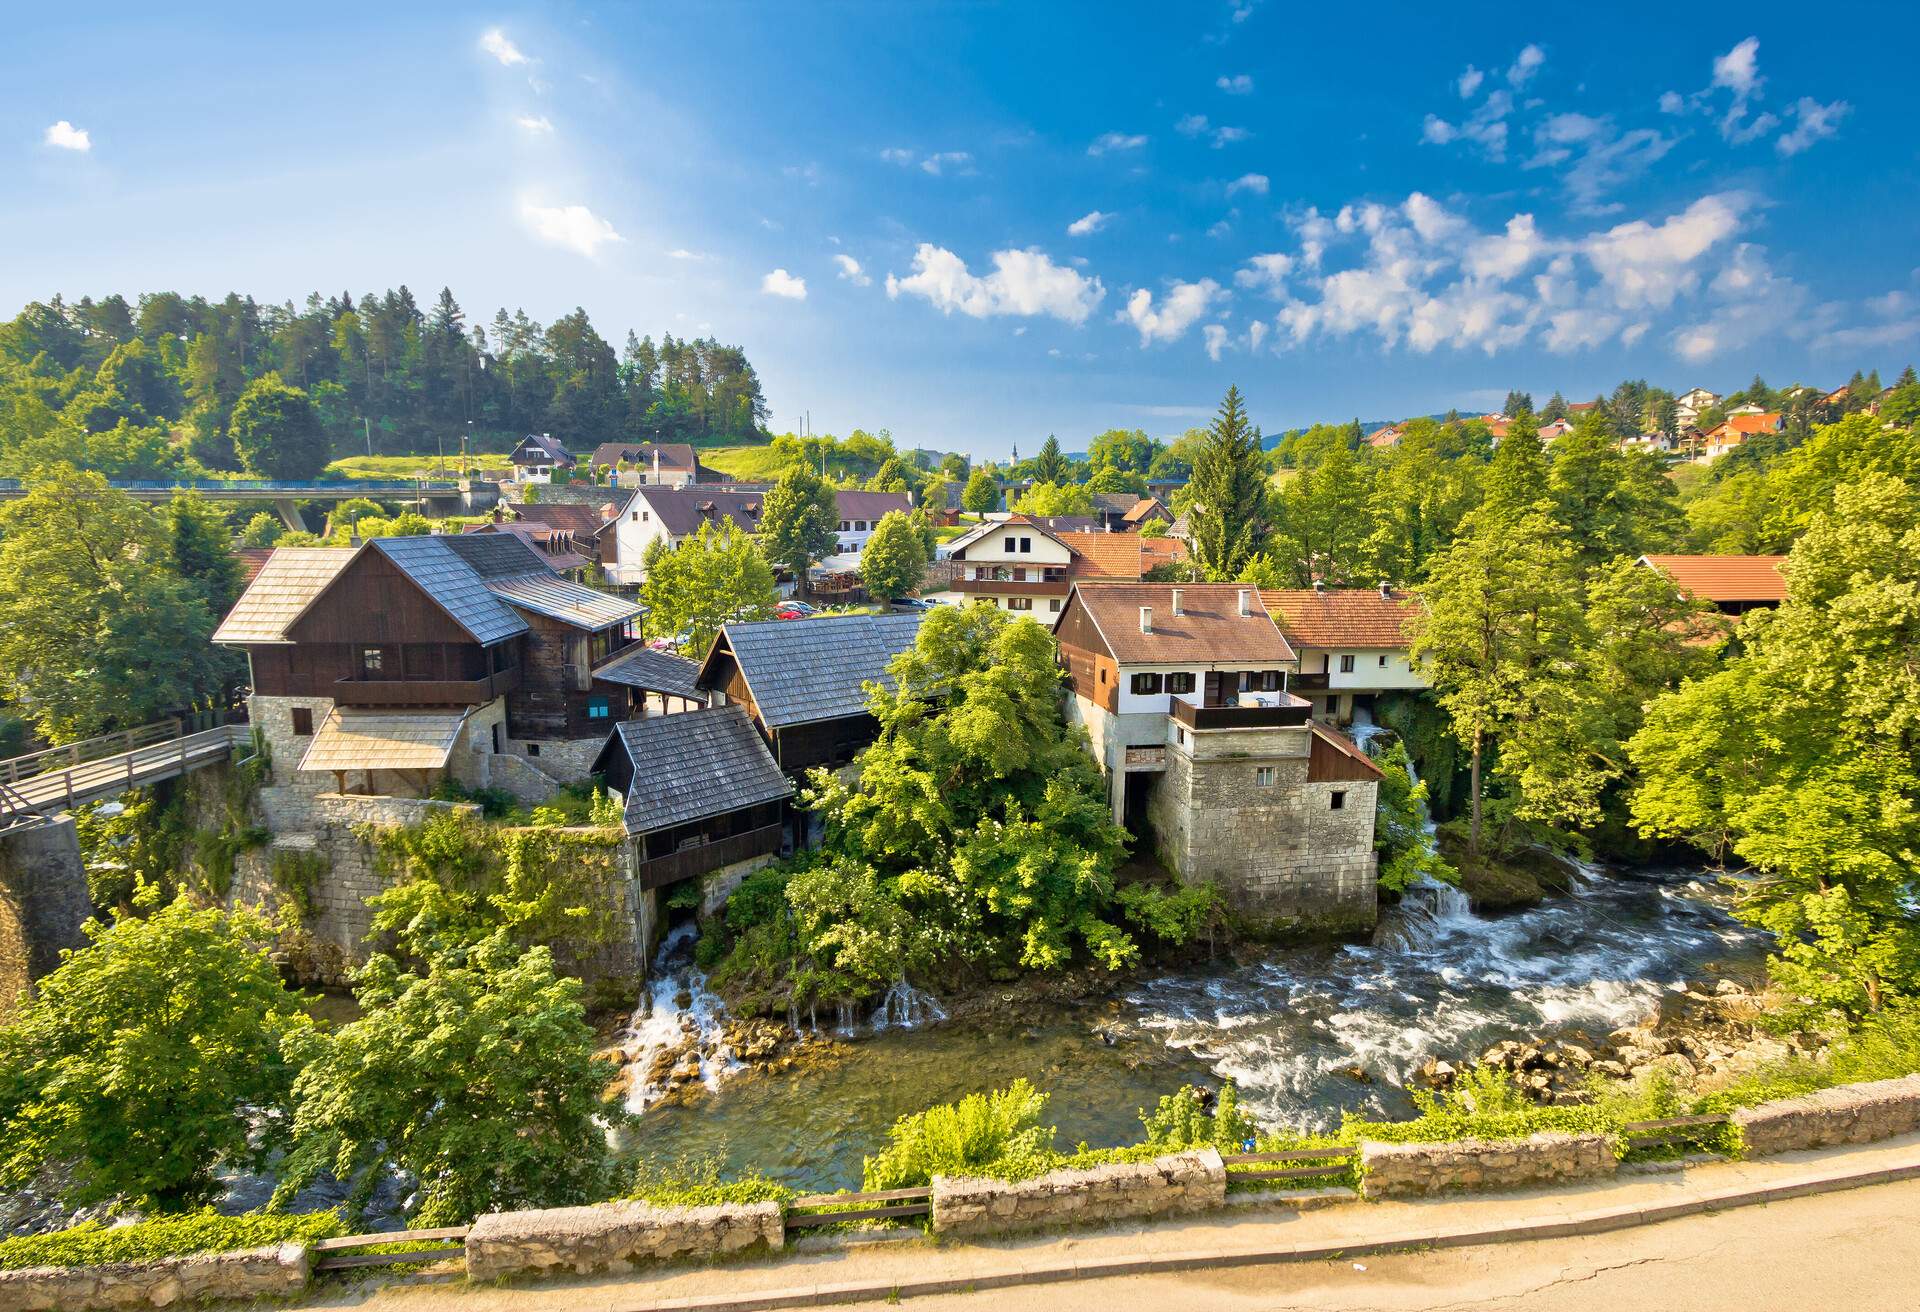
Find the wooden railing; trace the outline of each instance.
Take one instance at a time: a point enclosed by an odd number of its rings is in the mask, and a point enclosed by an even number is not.
[[[105,735],[35,752],[0,762],[0,782],[12,783],[86,763],[131,752],[138,748],[182,738],[183,725],[179,719],[173,719],[109,735]]]
[[[1193,730],[1236,729],[1305,725],[1311,712],[1311,705],[1302,699],[1293,699],[1295,703],[1276,706],[1244,705],[1217,705],[1201,706],[1183,697],[1177,696],[1170,699],[1172,716],[1178,722]]]
[[[348,706],[425,706],[480,705],[517,688],[520,682],[519,669],[509,669],[471,680],[380,680],[349,678],[334,681],[330,693],[336,704]]]
[[[458,1226],[435,1229],[383,1232],[323,1239],[313,1243],[315,1272],[377,1266],[418,1264],[453,1259],[464,1260],[464,1248],[450,1241],[464,1241],[471,1227]],[[357,1251],[376,1247],[393,1249],[386,1252]]]
[[[178,720],[0,761],[0,828],[38,822],[54,812],[186,772],[225,758],[234,746],[247,740],[244,724],[225,724],[195,732],[183,732]]]
[[[776,823],[712,842],[701,844],[638,863],[636,874],[643,890],[656,889],[751,857],[779,851],[785,825]]]
[[[932,1215],[932,1190],[929,1186],[881,1191],[808,1195],[797,1198],[788,1203],[784,1222],[787,1229],[816,1227],[856,1221],[881,1219],[892,1220]]]

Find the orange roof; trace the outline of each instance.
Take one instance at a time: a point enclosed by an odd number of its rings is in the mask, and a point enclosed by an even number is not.
[[[1297,647],[1383,649],[1403,649],[1410,645],[1409,623],[1418,612],[1409,594],[1397,591],[1384,596],[1379,589],[1328,589],[1261,590],[1260,597],[1289,641]]]
[[[241,547],[234,552],[241,564],[243,575],[243,584],[251,584],[264,567],[273,553],[273,548]]]
[[[1686,593],[1703,600],[1718,603],[1749,602],[1783,602],[1786,598],[1786,582],[1781,571],[1786,556],[1649,554],[1641,557],[1641,563],[1661,571]]]
[[[1135,532],[1062,531],[1055,536],[1075,554],[1067,576],[1074,579],[1106,579],[1137,580],[1154,565],[1184,558],[1184,548],[1175,540],[1145,538]]]
[[[1129,523],[1139,523],[1151,517],[1166,518],[1166,512],[1157,497],[1144,497],[1124,513],[1123,520]]]
[[[1767,432],[1778,431],[1782,425],[1780,412],[1760,413],[1730,416],[1725,423],[1735,432],[1747,436]]]
[[[1160,584],[1111,582],[1076,585],[1073,595],[1091,618],[1117,664],[1173,664],[1196,661],[1292,662],[1296,655],[1248,586],[1231,583]],[[1152,608],[1152,631],[1140,632],[1140,609]],[[1249,592],[1250,614],[1243,616],[1238,612],[1238,593]],[[1173,614],[1173,592],[1181,592],[1181,614]]]

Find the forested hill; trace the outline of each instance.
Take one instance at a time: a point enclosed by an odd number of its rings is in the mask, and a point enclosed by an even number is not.
[[[499,310],[488,323],[472,322],[448,288],[424,308],[403,285],[382,294],[309,295],[304,306],[263,304],[235,292],[216,302],[169,292],[38,302],[0,326],[0,459],[13,466],[16,447],[63,427],[69,445],[90,433],[88,464],[134,476],[180,436],[194,459],[212,469],[240,468],[230,428],[235,407],[249,387],[270,373],[307,396],[333,455],[382,454],[429,451],[471,432],[480,449],[505,450],[525,432],[544,432],[583,446],[610,440],[645,439],[704,443],[758,440],[767,412],[758,377],[742,349],[712,340],[627,335],[618,351],[580,308],[544,327],[521,311]]]

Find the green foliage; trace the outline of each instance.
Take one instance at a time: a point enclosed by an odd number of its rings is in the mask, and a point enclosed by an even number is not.
[[[1049,1099],[1022,1078],[1004,1091],[971,1094],[954,1103],[937,1106],[899,1118],[888,1132],[888,1144],[880,1154],[864,1158],[863,1189],[874,1191],[930,1184],[935,1175],[955,1176],[989,1174],[1006,1161],[1050,1156],[1056,1129],[1039,1123]]]
[[[1162,943],[1173,946],[1187,946],[1204,937],[1211,943],[1216,933],[1224,927],[1226,906],[1221,887],[1211,882],[1169,887],[1138,881],[1118,888],[1114,901],[1125,921]]]
[[[1010,507],[1014,512],[1037,517],[1062,516],[1090,516],[1095,512],[1092,492],[1086,485],[1065,483],[1033,482]]]
[[[1246,1145],[1257,1138],[1259,1128],[1251,1116],[1240,1109],[1235,1086],[1229,1081],[1216,1094],[1212,1111],[1203,1105],[1198,1088],[1188,1084],[1173,1094],[1161,1097],[1153,1113],[1139,1113],[1146,1135],[1145,1143],[1161,1153],[1210,1146],[1227,1155],[1247,1151]]]
[[[1726,1111],[1797,1096],[1840,1085],[1900,1078],[1920,1072],[1920,1009],[1907,1006],[1870,1016],[1834,1040],[1818,1057],[1794,1056],[1742,1076],[1705,1097],[1697,1106],[1701,1112]]]
[[[1477,1067],[1464,1071],[1447,1091],[1413,1090],[1410,1095],[1420,1115],[1409,1121],[1379,1122],[1348,1114],[1343,1117],[1339,1138],[1352,1144],[1364,1139],[1390,1143],[1444,1142],[1470,1138],[1498,1140],[1523,1139],[1540,1132],[1614,1134],[1619,1123],[1603,1109],[1590,1106],[1543,1106],[1529,1101],[1514,1083],[1510,1073],[1496,1067]]]
[[[294,1086],[293,1142],[275,1200],[282,1203],[324,1170],[356,1183],[356,1200],[362,1202],[386,1163],[408,1171],[421,1182],[409,1218],[422,1227],[462,1223],[487,1210],[575,1205],[607,1196],[616,1175],[603,1124],[621,1115],[601,1100],[614,1068],[593,1056],[599,1041],[585,1019],[579,980],[556,976],[546,947],[519,951],[502,931],[480,942],[435,951],[424,974],[404,973],[392,958],[376,953],[354,978],[361,1018],[332,1031],[308,1031],[297,1045],[305,1066]]]
[[[299,388],[287,386],[278,374],[267,373],[249,383],[234,405],[226,429],[235,452],[250,473],[272,479],[308,479],[317,477],[330,460],[330,446],[311,398]]]
[[[86,1221],[59,1231],[0,1239],[0,1270],[20,1270],[40,1266],[73,1267],[149,1261],[198,1253],[230,1252],[294,1242],[306,1244],[340,1235],[344,1228],[338,1215],[330,1211],[296,1215],[254,1214],[232,1217],[209,1210],[119,1224]]]
[[[1237,387],[1229,388],[1200,448],[1193,457],[1193,476],[1187,488],[1193,558],[1209,580],[1235,579],[1249,557],[1259,550],[1269,529],[1265,462],[1258,430],[1247,419]]]
[[[702,657],[723,625],[730,621],[770,619],[778,599],[773,571],[757,543],[727,520],[717,531],[710,522],[676,546],[649,553],[642,599],[648,607],[648,632],[664,636],[688,635],[681,649]]]
[[[1427,786],[1415,778],[1406,746],[1398,740],[1375,760],[1384,775],[1378,788],[1375,834],[1380,886],[1391,892],[1401,892],[1424,879],[1448,884],[1458,883],[1459,875],[1440,855],[1433,837],[1428,831]]]
[[[833,489],[808,464],[790,465],[765,497],[759,528],[761,544],[769,561],[803,579],[812,563],[832,553],[837,541],[838,511]]]
[[[880,519],[861,552],[860,569],[862,584],[871,600],[881,603],[919,591],[925,579],[930,553],[924,533],[924,520],[913,514],[896,510],[889,512]]]
[[[971,472],[963,489],[961,503],[964,509],[977,514],[989,512],[998,508],[1000,501],[1000,491],[990,466],[984,466]]]
[[[728,1205],[747,1205],[764,1202],[786,1203],[797,1196],[795,1190],[757,1173],[731,1180],[722,1179],[718,1156],[662,1161],[645,1157],[636,1162],[621,1197],[662,1206],[689,1207]]]
[[[70,1205],[123,1197],[136,1205],[175,1209],[202,1201],[215,1193],[217,1169],[258,1163],[278,1143],[280,1124],[270,1117],[255,1125],[258,1111],[284,1107],[296,1066],[282,1053],[311,1029],[298,998],[285,989],[267,955],[272,928],[252,913],[196,908],[181,897],[144,918],[124,913],[107,926],[89,922],[87,944],[39,982],[35,997],[0,1036],[0,1188],[24,1186],[49,1162],[68,1165]]]

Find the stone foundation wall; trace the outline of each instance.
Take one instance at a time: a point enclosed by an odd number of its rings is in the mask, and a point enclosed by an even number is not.
[[[1920,1075],[1842,1086],[1794,1098],[1779,1100],[1735,1112],[1731,1120],[1740,1134],[1745,1154],[1759,1156],[1822,1147],[1871,1142],[1920,1130]]]
[[[1210,1148],[1162,1156],[1145,1162],[1108,1164],[1089,1168],[1057,1171],[1028,1181],[1012,1182],[972,1178],[936,1177],[933,1186],[933,1225],[936,1232],[956,1236],[979,1235],[1154,1216],[1185,1214],[1225,1205],[1227,1171],[1218,1152]]]
[[[302,1293],[310,1280],[310,1255],[306,1245],[291,1243],[273,1247],[81,1268],[34,1268],[0,1271],[0,1308],[12,1312],[87,1312],[97,1309],[184,1306],[215,1300],[285,1299]]]
[[[475,1220],[464,1243],[469,1280],[482,1281],[508,1276],[568,1271],[581,1274],[602,1270],[620,1270],[649,1261],[720,1256],[758,1247],[778,1249],[784,1245],[784,1216],[778,1203],[700,1207],[659,1207],[639,1202],[618,1202],[592,1206],[487,1214]]]
[[[699,914],[702,919],[720,912],[731,895],[749,875],[780,860],[777,852],[755,856],[708,873],[701,877],[702,900]]]
[[[1369,1198],[1427,1195],[1461,1189],[1509,1189],[1613,1175],[1618,1164],[1609,1136],[1541,1133],[1524,1140],[1505,1141],[1467,1140],[1438,1143],[1389,1144],[1367,1141],[1360,1145],[1362,1193]]]
[[[57,967],[61,949],[80,947],[86,942],[81,927],[93,911],[73,818],[62,816],[43,824],[17,829],[0,838],[0,1019],[4,1019],[24,996],[31,981]]]
[[[606,743],[605,734],[598,737],[567,740],[508,740],[508,751],[527,758],[526,764],[562,783],[584,782],[590,777],[592,764]],[[538,755],[529,757],[526,749],[530,744],[538,747]],[[611,721],[607,730],[611,733]]]

